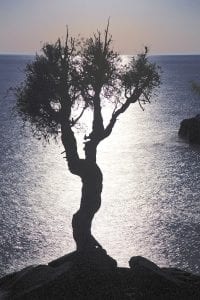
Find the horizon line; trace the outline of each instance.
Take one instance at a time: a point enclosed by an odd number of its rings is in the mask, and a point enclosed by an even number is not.
[[[170,53],[165,52],[163,53],[149,53],[149,56],[185,56],[199,56],[200,54],[200,52],[185,52],[187,53],[179,52],[168,52]],[[34,56],[38,53],[39,55],[40,51],[34,53],[32,52],[0,52],[0,55],[13,55],[19,56]],[[120,54],[119,52],[119,55],[123,55],[130,56],[137,55],[139,52],[135,54],[125,54],[127,53]]]

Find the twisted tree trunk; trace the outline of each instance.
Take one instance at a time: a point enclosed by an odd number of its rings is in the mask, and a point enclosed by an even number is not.
[[[69,169],[72,173],[80,177],[82,181],[82,194],[80,206],[79,210],[73,215],[72,224],[73,232],[73,236],[77,247],[77,251],[84,251],[90,248],[101,248],[101,245],[97,241],[91,234],[91,228],[93,217],[100,207],[101,203],[102,182],[103,178],[102,173],[100,169],[96,163],[96,149],[97,145],[93,144],[93,148],[90,144],[86,145],[86,159],[80,159],[78,155],[76,141],[74,134],[71,128],[69,123],[64,122],[61,124],[62,138],[62,142],[64,146]],[[88,145],[90,150],[87,152]]]
[[[102,179],[103,179],[102,173],[96,163],[86,159],[80,161],[81,168],[82,190],[82,194],[80,208],[73,217],[72,223],[74,240],[76,241],[78,251],[83,251],[92,248],[101,247],[97,240],[92,236],[91,231],[91,227],[93,218],[95,214],[101,206]]]

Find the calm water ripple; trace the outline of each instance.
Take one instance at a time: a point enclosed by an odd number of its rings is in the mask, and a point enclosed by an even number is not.
[[[200,207],[199,203],[200,165],[200,147],[191,147],[178,138],[177,133],[180,121],[184,118],[196,115],[200,110],[200,100],[191,93],[190,86],[190,80],[200,80],[200,56],[160,56],[151,58],[163,68],[163,83],[155,100],[142,111],[136,104],[123,116],[118,121],[112,135],[99,146],[98,153],[98,162],[102,169],[104,176],[104,185],[102,206],[93,223],[93,232],[97,238],[120,265],[126,265],[132,255],[143,255],[161,266],[174,266],[200,273]],[[23,69],[25,65],[32,58],[27,56],[0,56],[0,142],[0,195],[1,215],[0,226],[1,230],[0,239],[1,244],[0,257],[0,276],[4,274],[31,264],[44,263],[75,249],[71,228],[71,219],[73,214],[78,208],[79,204],[81,184],[79,179],[71,175],[61,154],[63,149],[61,144],[50,144],[43,148],[42,143],[32,138],[27,128],[26,135],[21,132],[21,120],[15,116],[10,116],[15,101],[11,95],[5,98],[6,91],[9,87],[18,84],[23,78]]]

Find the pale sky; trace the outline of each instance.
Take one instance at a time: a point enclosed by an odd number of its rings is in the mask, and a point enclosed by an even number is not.
[[[149,46],[151,54],[200,54],[200,0],[92,0],[0,0],[0,53],[24,53],[33,54],[40,50],[44,42],[54,42],[59,37],[64,37],[66,32],[66,25],[68,25],[71,34],[75,36],[79,34],[85,37],[89,36],[94,33],[97,29],[103,30],[106,26],[108,18],[110,16],[110,30],[113,37],[115,49],[123,54],[133,54],[141,50],[145,45]]]

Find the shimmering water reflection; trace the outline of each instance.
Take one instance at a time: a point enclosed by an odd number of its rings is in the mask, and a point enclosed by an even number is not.
[[[135,122],[135,130],[131,136],[125,142],[125,138],[111,149],[116,149],[114,153],[104,152],[102,162],[104,170],[105,182],[108,176],[109,185],[105,183],[104,193],[106,199],[113,199],[112,203],[106,204],[110,206],[111,215],[108,220],[105,214],[109,212],[106,207],[99,213],[104,220],[103,235],[108,240],[109,233],[107,229],[112,223],[111,244],[114,245],[116,239],[119,239],[116,247],[110,246],[112,255],[117,251],[120,263],[125,264],[132,255],[142,255],[151,259],[162,266],[175,266],[199,272],[200,260],[199,250],[200,245],[199,232],[199,218],[200,214],[199,203],[199,181],[200,167],[199,163],[200,157],[200,149],[189,147],[172,134],[168,140],[161,136],[156,138],[151,136],[147,137],[143,136],[143,142],[134,132],[138,132],[137,122]],[[114,180],[113,180],[112,167],[114,170]],[[105,163],[108,160],[110,167]],[[113,230],[117,233],[113,236]],[[97,227],[101,226],[99,221]],[[128,142],[132,140],[132,145]],[[109,146],[113,144],[110,141]],[[131,125],[133,129],[133,121]],[[191,168],[193,171],[191,175]]]
[[[193,79],[200,80],[200,57],[154,57],[163,68],[163,84],[156,99],[143,111],[135,104],[124,116],[120,117],[112,135],[98,147],[98,162],[104,174],[104,182],[102,206],[94,221],[93,231],[98,240],[117,261],[121,265],[125,266],[132,255],[143,255],[161,266],[170,266],[179,267],[196,272],[200,272],[200,240],[199,235],[200,217],[199,200],[200,148],[187,145],[177,137],[178,126],[182,119],[196,114],[199,100],[193,96],[189,88],[189,81]],[[1,168],[0,173],[1,217],[0,224],[1,230],[0,271],[1,275],[31,264],[45,263],[75,249],[75,245],[72,238],[71,223],[72,216],[79,206],[81,186],[79,178],[71,175],[67,169],[66,163],[61,154],[63,150],[62,145],[49,144],[44,148],[41,142],[33,139],[27,129],[26,136],[20,134],[20,127],[21,121],[16,117],[10,118],[10,113],[15,101],[11,96],[5,101],[3,97],[5,90],[14,83],[19,82],[23,76],[20,70],[28,59],[21,57],[13,58],[7,57],[7,63],[0,61],[4,68],[4,72],[0,72],[1,138],[0,158]]]

